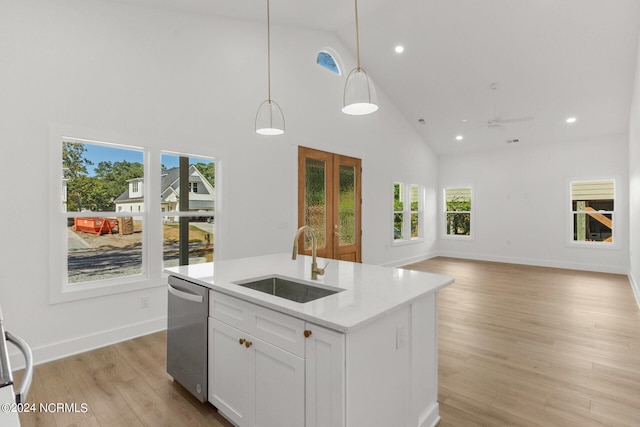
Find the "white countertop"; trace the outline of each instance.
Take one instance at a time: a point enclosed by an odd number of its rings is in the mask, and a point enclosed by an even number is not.
[[[291,260],[291,254],[277,254],[263,256],[168,268],[166,272],[225,294],[237,297],[337,331],[347,332],[363,325],[398,307],[408,304],[417,299],[455,282],[453,277],[437,274],[318,258],[318,266],[322,268],[329,261],[324,277],[319,275],[318,280],[311,280],[311,257],[299,255],[297,260]],[[273,275],[292,278],[316,286],[344,289],[343,291],[306,303],[299,303],[251,289],[242,287],[232,283],[255,278],[262,278]]]

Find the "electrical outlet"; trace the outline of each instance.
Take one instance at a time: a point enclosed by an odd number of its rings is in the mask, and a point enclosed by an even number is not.
[[[140,308],[145,309],[145,308],[149,308],[149,298],[145,296],[146,297],[141,297],[140,306]]]

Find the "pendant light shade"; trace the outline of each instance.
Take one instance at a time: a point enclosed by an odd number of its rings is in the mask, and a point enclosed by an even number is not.
[[[272,136],[284,134],[285,128],[285,123],[283,111],[277,103],[271,99],[270,74],[270,1],[267,0],[267,53],[268,59],[267,63],[268,91],[268,98],[259,105],[255,120],[255,132],[262,135]]]
[[[363,68],[354,68],[349,74],[346,81],[343,98],[343,105],[342,112],[351,115],[364,115],[372,113],[379,109],[375,102],[375,88]]]
[[[375,101],[376,96],[374,87],[367,74],[360,64],[359,39],[359,29],[357,0],[354,0],[355,4],[356,43],[357,65],[347,76],[343,97],[343,105],[342,112],[351,115],[364,115],[372,113],[378,110],[378,106]]]
[[[285,125],[284,116],[281,108],[275,101],[268,99],[261,103],[256,114],[255,127],[256,133],[269,136],[284,134]]]

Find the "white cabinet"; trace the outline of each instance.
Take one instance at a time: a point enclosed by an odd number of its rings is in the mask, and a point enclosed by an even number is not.
[[[306,427],[345,427],[345,335],[307,322],[306,327],[308,337],[305,342],[306,362]]]
[[[239,427],[269,426],[278,427],[300,427],[305,425],[305,322],[301,320],[231,297],[211,291],[209,316],[209,400],[218,410]]]
[[[217,407],[226,417],[239,426],[268,426],[299,427],[304,425],[304,359],[265,342],[251,335],[210,317],[209,322],[209,401]]]

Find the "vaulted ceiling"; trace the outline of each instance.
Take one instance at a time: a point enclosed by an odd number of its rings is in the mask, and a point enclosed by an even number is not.
[[[360,0],[358,4],[362,63],[378,88],[390,98],[420,135],[440,154],[447,154],[508,147],[507,140],[517,139],[519,144],[531,145],[576,142],[623,134],[628,131],[629,112],[640,30],[640,1],[635,0],[405,0],[398,2],[386,0]],[[334,33],[355,53],[354,5],[351,0],[271,0],[272,23],[319,29]],[[265,18],[265,0],[111,0],[187,12],[224,16],[263,22]],[[493,119],[504,120],[503,126],[490,127],[488,122]],[[406,49],[402,54],[395,53],[394,48],[399,43]],[[566,124],[567,117],[576,117],[576,123]],[[498,83],[496,91],[489,89],[492,83]],[[519,117],[528,120],[508,122]]]

